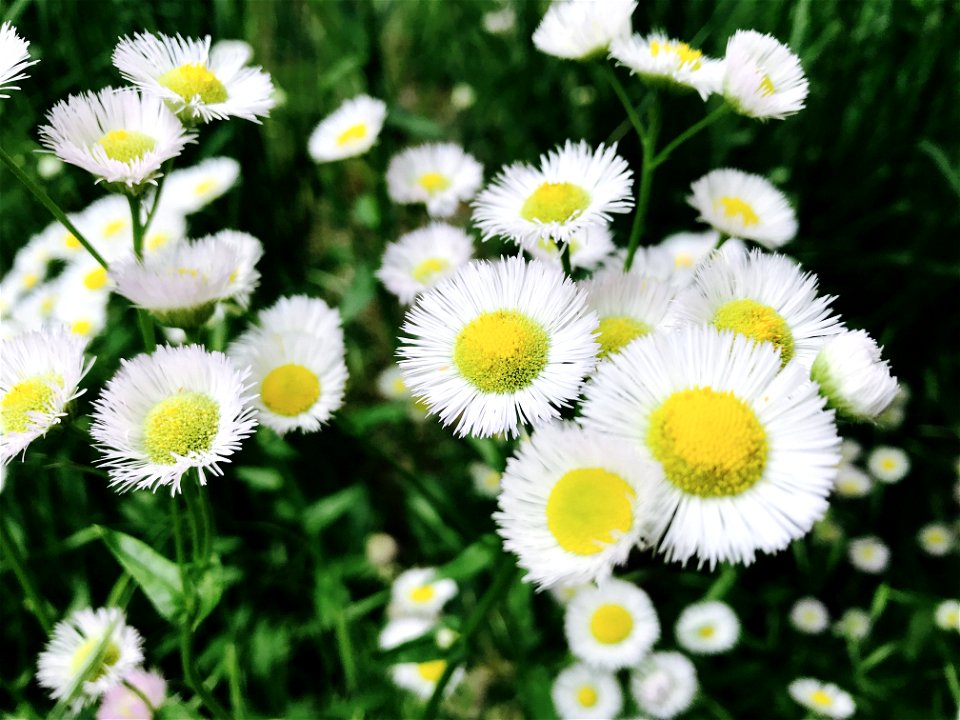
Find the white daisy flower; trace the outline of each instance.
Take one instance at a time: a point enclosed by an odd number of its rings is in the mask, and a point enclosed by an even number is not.
[[[505,549],[518,554],[518,564],[528,572],[524,579],[545,588],[557,584],[583,583],[607,578],[615,565],[624,563],[632,548],[649,534],[655,503],[654,488],[660,474],[655,464],[643,461],[628,444],[601,434],[588,432],[570,423],[557,423],[538,429],[529,443],[523,443],[508,461],[498,500],[500,511],[494,514]]]
[[[127,625],[123,611],[118,608],[100,608],[95,611],[89,608],[74,613],[54,627],[53,636],[39,657],[37,678],[41,686],[49,690],[52,698],[57,701],[66,698],[75,682],[82,676],[88,679],[83,683],[81,692],[73,707],[76,712],[85,704],[119,683],[124,675],[143,661],[142,638],[135,629]],[[96,652],[107,636],[106,646],[99,667],[88,667],[96,657]]]
[[[835,491],[840,497],[849,498],[859,498],[867,496],[873,488],[873,482],[867,474],[852,464],[842,462],[839,467],[837,476],[834,483]]]
[[[444,218],[455,214],[461,201],[467,201],[473,198],[483,181],[483,165],[455,143],[428,143],[407,149],[393,156],[388,167],[386,177],[389,196],[394,202],[402,204],[425,204],[430,216]]]
[[[802,678],[792,681],[788,687],[789,694],[797,703],[819,715],[841,720],[852,716],[855,711],[855,704],[852,697],[846,692],[832,683],[823,683],[818,680],[810,678]]]
[[[254,49],[252,45],[244,40],[236,39],[226,39],[217,41],[211,45],[210,54],[210,64],[215,65],[227,60],[232,60],[246,66],[253,58],[254,54]]]
[[[587,293],[589,306],[599,317],[598,340],[600,346],[599,357],[605,359],[617,354],[632,341],[662,327],[675,292],[671,286],[633,273],[608,269],[579,284]]]
[[[942,523],[931,523],[924,526],[918,533],[918,540],[923,551],[932,556],[944,556],[953,550],[956,544],[956,537],[953,531],[949,526]]]
[[[848,549],[848,558],[852,565],[857,569],[867,573],[876,574],[882,573],[887,569],[890,558],[890,549],[877,536],[865,536],[851,540]]]
[[[909,388],[906,384],[900,383],[898,391],[890,404],[876,419],[876,424],[885,430],[893,430],[899,428],[904,422],[906,415],[906,408],[909,402],[911,395]]]
[[[551,585],[547,590],[553,598],[560,606],[564,607],[583,589],[596,587],[592,581],[587,583],[559,583]]]
[[[798,57],[787,47],[771,36],[748,30],[739,30],[728,40],[724,61],[723,96],[736,112],[749,117],[761,119],[783,119],[802,110],[808,93],[808,84]]]
[[[684,42],[672,39],[660,32],[655,32],[645,37],[637,33],[630,37],[615,39],[610,46],[610,56],[652,87],[681,91],[696,91],[704,101],[710,94],[720,92],[724,75],[723,62],[704,56],[702,52]]]
[[[402,663],[390,667],[389,672],[394,683],[399,687],[409,691],[422,700],[429,700],[432,696],[438,682],[446,669],[447,663],[443,658],[419,663]],[[452,674],[448,683],[444,690],[445,697],[452,693],[465,677],[465,670],[459,666]]]
[[[867,458],[867,468],[871,475],[877,480],[884,483],[891,484],[899,482],[909,473],[911,466],[910,458],[902,449],[888,446],[878,446],[871,451]]]
[[[5,337],[11,338],[26,330],[41,330],[53,320],[53,313],[60,295],[60,287],[61,283],[60,278],[38,286],[18,299],[0,318],[0,325],[4,331],[9,331],[14,325],[21,330],[11,333]]]
[[[781,367],[780,356],[770,345],[708,327],[688,326],[663,335],[655,333],[636,340],[598,368],[592,381],[586,388],[581,421],[586,428],[632,441],[645,457],[659,461],[664,471],[662,508],[657,509],[654,535],[668,559],[685,562],[694,555],[712,567],[718,562],[752,563],[757,550],[767,553],[777,552],[805,533],[824,515],[839,461],[839,439],[833,417],[798,363]]]
[[[202,161],[196,165],[171,172],[165,181],[160,200],[162,210],[188,215],[196,212],[223,195],[235,185],[240,175],[240,164],[231,157],[214,157]]]
[[[960,600],[944,600],[937,605],[934,615],[935,623],[939,629],[950,631],[960,632]]]
[[[630,686],[631,692],[641,711],[657,719],[669,719],[686,711],[692,704],[699,687],[695,666],[686,656],[678,652],[657,652],[650,655],[631,673]]]
[[[583,663],[577,663],[566,668],[558,674],[551,688],[551,695],[556,713],[561,720],[605,720],[616,717],[623,708],[623,697],[619,682],[614,674]]]
[[[83,168],[105,182],[125,187],[131,192],[140,192],[145,183],[155,183],[164,162],[179,155],[187,144],[195,139],[195,134],[188,132],[176,117],[160,100],[128,88],[119,89],[107,88],[97,93],[74,95],[54,106],[47,114],[48,124],[39,128],[41,143],[63,161]]]
[[[716,230],[730,236],[754,241],[769,249],[776,249],[792,240],[797,232],[797,221],[795,212],[784,194],[764,177],[730,168],[722,168],[710,172],[693,183],[687,202],[700,213],[697,219],[710,225]]]
[[[813,537],[814,541],[824,544],[832,544],[844,539],[844,529],[828,515],[815,524],[813,530]]]
[[[450,578],[438,578],[436,568],[412,568],[398,575],[391,588],[391,602],[387,612],[393,617],[414,616],[436,618],[445,604],[458,593],[457,583]]]
[[[820,349],[829,337],[843,332],[844,328],[838,316],[832,314],[830,306],[835,298],[831,296],[817,296],[818,280],[815,274],[805,273],[793,260],[778,254],[769,255],[754,249],[750,252],[717,254],[699,269],[693,286],[678,296],[671,309],[674,321],[679,324],[709,324],[720,330],[732,330],[759,343],[770,343],[779,351],[783,366],[795,358],[808,373]]]
[[[386,533],[374,533],[367,537],[365,548],[365,556],[368,562],[379,570],[387,570],[396,558],[399,548],[396,540],[390,535]]]
[[[494,11],[487,12],[483,15],[482,22],[485,31],[491,34],[505,34],[514,29],[516,22],[516,12],[513,7],[506,6]]]
[[[338,109],[319,123],[310,136],[308,144],[308,152],[312,159],[319,163],[335,161],[364,154],[375,144],[381,131],[387,112],[386,102],[364,95],[360,95],[342,103]]]
[[[637,6],[636,0],[606,0],[602,3],[580,2],[573,0],[556,0],[551,5],[532,36],[534,46],[542,52],[559,58],[584,60],[604,54],[614,39],[628,37],[631,32],[631,17]]]
[[[586,295],[558,270],[541,262],[512,257],[493,262],[475,261],[421,296],[407,314],[398,353],[404,381],[415,397],[421,398],[444,425],[454,424],[457,435],[490,436],[501,432],[516,436],[521,424],[540,425],[559,416],[559,410],[577,397],[584,377],[594,368],[598,346],[592,337],[597,325],[596,316],[586,310]]]
[[[161,34],[138,33],[132,38],[122,37],[114,51],[112,60],[124,78],[151,95],[161,99],[185,122],[193,123],[238,117],[259,123],[258,117],[267,117],[275,103],[273,96],[274,89],[270,76],[259,67],[245,67],[248,57],[245,49],[225,48],[214,54],[210,52],[210,36],[201,39],[185,39],[179,35],[172,37]]]
[[[873,339],[863,330],[844,332],[827,339],[814,360],[811,370],[811,378],[820,385],[821,392],[828,401],[828,405],[849,419],[864,421],[875,419],[892,401],[898,390],[897,379],[891,375],[887,361],[881,361],[881,350]]]
[[[495,498],[498,494],[501,488],[502,476],[501,472],[481,462],[473,462],[468,465],[468,472],[472,480],[475,491],[481,496],[491,498]]]
[[[83,393],[77,386],[94,362],[83,359],[86,339],[69,333],[65,328],[51,328],[26,332],[0,342],[0,466],[7,464],[37,438],[41,437],[65,415],[68,403]]]
[[[161,707],[167,697],[167,682],[158,672],[147,672],[139,667],[126,672],[123,676],[122,683],[115,685],[106,692],[97,711],[96,720],[139,720],[143,718],[153,719],[153,711]],[[152,707],[147,706],[141,695],[146,697]],[[133,691],[127,684],[132,685],[139,693]]]
[[[862,609],[858,608],[850,608],[844,612],[840,619],[833,626],[833,633],[838,636],[851,640],[858,641],[864,639],[869,635],[872,624],[869,613]]]
[[[277,334],[300,332],[327,340],[332,346],[343,347],[344,343],[340,314],[320,299],[301,295],[280,297],[271,307],[258,312],[257,322],[264,331]]]
[[[395,365],[390,365],[379,374],[376,380],[376,386],[379,394],[387,400],[406,400],[412,397],[410,392],[403,380],[402,372],[399,366]]]
[[[378,637],[378,647],[384,651],[392,649],[412,640],[422,637],[432,630],[437,625],[437,618],[433,616],[426,617],[422,616],[401,616],[390,619],[383,629]]]
[[[687,606],[682,612],[675,625],[675,634],[678,644],[689,652],[697,654],[715,654],[730,651],[737,643],[740,636],[740,623],[736,614],[730,606],[720,601],[704,601]]]
[[[160,486],[171,486],[171,494],[179,492],[182,475],[192,468],[196,468],[202,485],[206,484],[205,471],[217,476],[223,474],[218,463],[230,461],[230,456],[239,449],[241,441],[253,432],[256,421],[247,379],[249,371],[239,372],[223,353],[206,351],[199,345],[180,347],[160,347],[152,355],[142,354],[122,362],[121,368],[108,383],[95,404],[91,433],[103,457],[98,464],[107,469],[113,486],[122,492],[134,487],[154,490]]]
[[[636,585],[609,577],[598,587],[582,589],[565,607],[565,634],[572,654],[582,661],[599,668],[612,671],[637,665],[643,659],[660,636],[660,626],[655,609],[648,595]]]
[[[789,617],[790,623],[797,631],[808,634],[819,634],[825,631],[829,625],[830,618],[826,606],[818,599],[811,597],[805,597],[797,601],[791,609]]]
[[[453,274],[470,261],[474,251],[472,238],[463,230],[441,222],[434,222],[427,226],[402,235],[398,240],[387,244],[384,252],[381,266],[376,275],[390,292],[397,296],[402,304],[411,304],[418,294],[435,286],[442,280]]]
[[[18,86],[11,84],[28,77],[24,70],[40,60],[30,60],[28,48],[30,43],[18,35],[17,29],[8,22],[4,22],[0,27],[0,98],[6,98],[10,96],[2,93],[11,90],[20,90]]]
[[[255,268],[263,254],[263,245],[257,238],[248,233],[232,230],[222,230],[196,242],[201,243],[207,242],[226,246],[235,252],[237,259],[229,279],[229,292],[228,299],[241,309],[247,309],[253,292],[259,284],[260,274]]]
[[[93,292],[69,286],[64,282],[59,281],[50,317],[53,321],[63,324],[73,333],[88,340],[99,335],[106,325],[109,296],[106,292]]]
[[[75,219],[76,226],[100,254],[109,262],[132,256],[132,246],[133,238],[131,213],[127,199],[119,195],[108,195],[96,201],[83,210]],[[54,229],[54,242],[59,243],[66,254],[65,260],[84,256],[86,251],[75,237],[58,224]]]
[[[473,219],[486,240],[496,236],[506,236],[525,248],[534,248],[543,237],[562,244],[581,234],[585,228],[611,223],[613,213],[627,213],[633,207],[632,188],[632,173],[626,161],[616,153],[616,144],[609,147],[601,145],[594,151],[584,140],[577,143],[568,140],[564,146],[541,156],[539,168],[519,162],[503,169],[486,189],[480,193],[474,203]]]
[[[852,463],[859,459],[862,453],[862,447],[859,442],[850,438],[844,438],[841,444],[841,458],[844,463]]]
[[[571,267],[575,269],[593,270],[617,250],[610,229],[605,225],[592,225],[584,228],[566,241],[569,251]],[[542,237],[531,245],[523,248],[535,258],[550,262],[558,267],[561,266],[562,247],[549,237]]]

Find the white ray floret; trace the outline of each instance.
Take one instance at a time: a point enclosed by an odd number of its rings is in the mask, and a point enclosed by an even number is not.
[[[20,90],[19,86],[11,84],[28,77],[24,70],[40,60],[30,60],[28,48],[30,43],[18,35],[17,29],[8,22],[4,22],[0,27],[0,98],[6,98],[10,96],[2,93],[11,90]]]
[[[437,683],[445,672],[447,664],[446,660],[438,659],[417,663],[403,663],[391,666],[388,671],[394,683],[399,687],[409,691],[422,700],[429,700],[435,691]],[[466,674],[462,667],[458,667],[452,674],[444,691],[444,696],[450,695],[463,680]]]
[[[387,112],[386,102],[364,95],[359,95],[342,103],[339,108],[319,123],[311,134],[308,143],[308,151],[312,159],[319,163],[335,161],[364,154],[376,143],[382,128]]]
[[[589,270],[593,270],[615,252],[616,248],[611,231],[607,225],[592,225],[584,228],[566,241],[569,251],[571,267]],[[562,265],[561,255],[564,243],[559,244],[548,237],[543,237],[531,245],[523,248],[535,258],[550,262],[558,267]]]
[[[389,650],[412,640],[422,637],[432,630],[437,625],[437,618],[433,616],[426,617],[422,616],[399,616],[388,621],[378,637],[378,647],[382,650]]]
[[[105,693],[97,711],[97,720],[117,720],[129,718],[153,718],[155,710],[162,706],[167,697],[167,682],[157,671],[147,672],[140,668],[134,668],[123,675],[122,682],[112,687]],[[149,703],[149,707],[144,701],[144,696]],[[129,687],[135,688],[136,692]]]
[[[460,146],[453,143],[429,143],[402,150],[391,159],[386,175],[388,194],[393,201],[402,204],[424,204],[431,217],[445,218],[454,214],[462,202],[472,199],[483,182],[483,166]]]
[[[472,238],[462,230],[442,222],[435,222],[427,226],[402,235],[397,241],[389,243],[385,249],[381,266],[376,274],[386,288],[404,304],[411,304],[418,294],[432,288],[445,278],[455,273],[471,259],[474,250]]]
[[[890,446],[876,446],[867,456],[867,468],[873,478],[881,482],[888,484],[899,482],[909,474],[911,466],[910,458],[902,449]]]
[[[558,674],[551,688],[551,696],[556,713],[561,720],[605,720],[618,716],[623,706],[623,697],[619,682],[613,673],[582,663],[577,663],[566,668]]]
[[[342,349],[344,345],[342,322],[339,312],[319,298],[312,298],[305,295],[283,296],[270,307],[260,311],[257,317],[258,324],[266,332],[281,334],[295,332],[300,332],[323,339],[331,345]]]
[[[398,575],[391,588],[391,601],[387,612],[393,618],[410,616],[434,618],[438,617],[445,604],[458,593],[457,583],[452,579],[438,577],[436,568],[412,568]]]
[[[586,310],[586,295],[560,271],[541,262],[512,257],[493,262],[475,261],[421,296],[406,315],[398,354],[405,384],[446,425],[454,424],[457,435],[488,436],[503,432],[516,436],[522,424],[540,425],[559,416],[559,410],[577,397],[584,378],[594,368],[598,346],[592,337],[597,325],[596,316]]]
[[[236,183],[240,174],[240,164],[231,157],[214,157],[202,161],[196,165],[171,172],[165,181],[160,200],[160,209],[187,215],[197,212],[230,190]]]
[[[802,678],[792,681],[788,687],[789,694],[797,703],[819,715],[840,720],[853,716],[856,708],[853,698],[848,693],[832,683],[824,683],[818,680],[810,678]]]
[[[723,96],[736,112],[749,117],[761,119],[783,119],[802,110],[808,93],[808,83],[798,57],[787,47],[771,36],[748,30],[739,30],[728,40],[724,61]]]
[[[631,674],[630,685],[631,692],[641,711],[659,720],[666,720],[682,713],[688,709],[693,702],[699,687],[695,666],[686,656],[678,652],[656,652],[647,657]]]
[[[704,601],[687,606],[682,612],[675,625],[675,633],[678,644],[689,652],[697,654],[716,654],[730,651],[737,643],[740,636],[740,623],[733,609],[725,603],[718,601]]]
[[[636,0],[607,0],[601,3],[587,2],[578,2],[574,0],[556,0],[551,5],[532,36],[534,46],[540,51],[553,56],[566,59],[589,59],[604,54],[613,40],[629,36],[631,29],[631,17],[637,6]]]
[[[610,56],[652,87],[683,91],[695,91],[705,100],[710,94],[720,92],[722,86],[724,71],[723,62],[704,56],[701,51],[684,42],[670,38],[658,31],[645,37],[639,34],[615,40],[610,45]]]
[[[898,391],[897,379],[891,375],[887,362],[881,360],[881,349],[864,330],[844,332],[827,339],[812,364],[811,376],[819,385],[830,406],[849,419],[863,421],[873,420],[890,405]]]

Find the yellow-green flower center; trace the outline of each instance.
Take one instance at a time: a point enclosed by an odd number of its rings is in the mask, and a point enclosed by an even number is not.
[[[412,590],[409,594],[411,600],[416,603],[424,603],[428,602],[434,598],[435,594],[433,586],[428,584],[420,586]]]
[[[617,353],[633,340],[651,332],[652,328],[645,323],[628,316],[609,316],[601,319],[599,323],[599,336],[598,341],[600,345],[599,357],[604,358]]]
[[[108,278],[106,268],[98,267],[85,275],[83,279],[83,283],[86,288],[92,290],[97,290],[103,288],[107,283]]]
[[[184,99],[189,101],[198,96],[204,104],[222,103],[228,99],[228,94],[225,87],[218,78],[201,63],[189,63],[180,66],[161,75],[158,79],[159,84],[171,90]]]
[[[701,638],[705,639],[709,639],[715,635],[715,629],[713,625],[705,625],[700,627],[697,631],[697,635]]]
[[[702,65],[702,52],[682,42],[664,42],[653,40],[649,46],[651,55],[655,58],[659,56],[661,52],[667,55],[674,55],[680,66],[690,63],[690,70],[698,70]]]
[[[0,427],[4,433],[16,433],[25,432],[32,426],[31,413],[52,413],[56,386],[62,387],[63,381],[61,376],[50,373],[27,378],[11,387],[0,402]]]
[[[292,363],[275,368],[264,379],[261,386],[261,399],[266,407],[277,414],[290,417],[296,416],[311,408],[320,395],[320,383],[317,375],[302,365]]]
[[[336,144],[342,147],[346,145],[354,143],[364,139],[367,134],[367,128],[365,123],[358,123],[343,131],[336,139]]]
[[[194,188],[194,194],[199,197],[203,197],[215,189],[217,183],[214,178],[208,178],[198,182]]]
[[[591,196],[583,187],[567,182],[554,183],[544,182],[525,200],[520,211],[521,217],[532,222],[537,221],[543,223],[555,222],[560,223],[573,219],[589,207]]]
[[[435,660],[418,663],[417,668],[418,672],[422,679],[428,682],[435,683],[440,679],[446,667],[446,661],[442,660]]]
[[[142,158],[144,154],[154,149],[156,145],[156,140],[148,135],[137,131],[113,130],[108,132],[97,141],[104,151],[108,158],[125,163]]]
[[[731,392],[718,392],[707,386],[675,392],[650,415],[646,441],[654,457],[662,464],[667,479],[684,492],[703,497],[718,497],[738,495],[753,486],[762,477],[768,454],[768,444],[764,430],[753,410]]]
[[[620,604],[604,604],[598,607],[591,618],[590,629],[593,636],[598,642],[605,644],[613,644],[620,643],[629,636],[633,627],[633,620],[631,614]]]
[[[616,542],[618,536],[629,531],[633,524],[633,507],[635,492],[621,476],[600,468],[580,468],[568,472],[559,479],[551,491],[546,504],[547,525],[559,545],[569,552],[579,555],[592,555],[602,552],[607,545]]]
[[[823,707],[827,707],[833,704],[833,700],[829,694],[822,690],[819,689],[810,694],[810,700],[816,705]]]
[[[740,299],[727,302],[714,313],[712,324],[720,330],[731,330],[749,337],[758,342],[770,342],[780,350],[782,364],[785,365],[794,357],[795,345],[792,333],[784,318],[773,308],[750,299]]]
[[[757,225],[760,221],[759,217],[756,213],[751,205],[743,199],[735,196],[725,196],[720,198],[716,202],[716,207],[722,210],[725,217],[730,218],[740,217],[740,221],[745,228],[753,225]]]
[[[125,229],[128,221],[124,219],[114,219],[106,224],[103,229],[104,236],[108,238],[115,236]]]
[[[438,274],[443,272],[449,268],[449,262],[446,258],[431,257],[418,264],[411,272],[412,276],[416,281],[428,286],[435,279]]]
[[[144,422],[144,446],[150,461],[159,464],[174,464],[177,456],[186,456],[193,452],[204,452],[210,448],[218,432],[220,415],[218,402],[207,395],[196,392],[184,392],[172,396],[156,404],[148,413]]]
[[[775,87],[769,75],[764,74],[758,89],[759,93],[764,96],[772,96],[775,92]]]
[[[577,700],[580,705],[588,708],[592,707],[597,703],[598,697],[596,690],[591,686],[585,685],[580,687],[577,693]]]
[[[70,675],[75,675],[83,669],[84,665],[99,647],[103,638],[90,638],[85,641],[74,653],[70,661]],[[100,665],[85,676],[88,682],[93,682],[103,677],[106,673],[108,668],[114,665],[120,658],[120,650],[114,642],[108,642]]]
[[[450,187],[450,180],[442,174],[437,172],[429,172],[421,175],[418,180],[419,185],[430,194],[445,190]]]
[[[527,316],[515,310],[500,310],[482,313],[464,327],[457,336],[454,347],[453,360],[461,375],[484,393],[509,394],[528,386],[546,367],[549,350],[549,337],[541,325]]]

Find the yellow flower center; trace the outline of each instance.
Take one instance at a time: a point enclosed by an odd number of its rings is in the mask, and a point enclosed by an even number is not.
[[[47,316],[52,312],[57,298],[53,295],[49,295],[43,299],[40,305],[40,310],[42,315]]]
[[[693,254],[689,252],[680,252],[674,257],[675,268],[690,268],[694,266],[695,262],[695,258]]]
[[[90,320],[82,319],[74,322],[71,326],[71,333],[84,336],[89,334],[93,328],[93,324]]]
[[[412,276],[416,281],[428,286],[435,278],[437,274],[441,273],[449,268],[449,261],[443,258],[428,258],[417,265],[411,272]]]
[[[147,238],[145,245],[148,250],[153,251],[165,246],[169,240],[170,236],[168,233],[163,232],[151,233]]]
[[[716,311],[711,323],[720,330],[731,330],[747,336],[758,342],[770,342],[781,351],[781,364],[785,365],[794,357],[795,345],[791,330],[784,318],[771,307],[749,299],[741,299],[727,302]]]
[[[65,247],[71,250],[75,250],[81,248],[81,244],[77,238],[73,234],[68,232],[64,237],[64,243]]]
[[[605,644],[618,644],[628,637],[633,627],[633,620],[631,614],[620,604],[602,604],[594,613],[591,619],[590,626],[591,633],[598,642]]]
[[[125,163],[142,158],[144,154],[154,149],[156,145],[156,139],[138,131],[113,130],[108,132],[96,142],[104,149],[108,158]]]
[[[177,456],[186,456],[191,453],[209,450],[218,431],[220,415],[218,402],[207,395],[196,392],[184,392],[172,396],[156,404],[148,413],[144,422],[144,446],[150,461],[159,464],[174,464]]]
[[[888,457],[881,460],[881,468],[887,471],[891,471],[895,469],[897,464],[893,458]]]
[[[751,205],[741,198],[732,196],[725,196],[718,199],[715,204],[718,209],[722,208],[723,213],[725,217],[730,218],[740,217],[742,224],[745,228],[757,224],[761,221]]]
[[[275,368],[264,378],[261,388],[261,397],[265,406],[277,414],[292,417],[307,411],[318,399],[321,388],[318,376],[302,365],[291,363]]]
[[[104,228],[103,233],[105,237],[111,237],[119,233],[126,228],[127,221],[122,219],[116,219],[109,222]]]
[[[86,288],[92,290],[97,290],[103,288],[106,284],[108,278],[106,268],[98,267],[86,274],[83,279],[83,283]]]
[[[546,513],[548,527],[560,546],[569,552],[579,555],[594,555],[604,550],[606,545],[614,543],[620,534],[628,532],[633,524],[633,503],[636,493],[622,477],[601,468],[579,468],[565,473],[554,486],[547,500]]]
[[[939,529],[928,530],[924,537],[928,543],[935,545],[943,544],[947,538],[944,532]]]
[[[428,602],[434,598],[435,594],[433,586],[428,584],[426,585],[420,586],[412,590],[409,594],[411,600],[416,603],[424,603]]]
[[[598,341],[600,345],[599,357],[603,358],[617,353],[633,340],[651,332],[650,326],[629,316],[608,316],[599,321],[599,336]]]
[[[365,123],[358,123],[344,130],[336,139],[336,144],[341,147],[363,140],[367,134],[367,128]]]
[[[595,706],[598,699],[598,695],[594,687],[585,684],[584,686],[580,687],[577,693],[577,702],[583,707],[589,708]]]
[[[810,694],[810,700],[816,705],[824,707],[832,705],[833,701],[830,695],[824,691],[819,689]]]
[[[429,172],[420,176],[418,182],[422,188],[432,195],[437,192],[447,189],[451,184],[449,179],[442,174],[437,172]]]
[[[663,466],[667,479],[684,492],[703,497],[719,497],[737,495],[752,487],[761,477],[766,464],[768,445],[764,430],[753,411],[731,392],[717,392],[707,386],[675,392],[651,414],[646,439],[652,454]]]
[[[514,310],[499,310],[480,314],[465,326],[456,337],[453,356],[454,363],[463,377],[484,393],[509,394],[528,386],[546,367],[549,351],[549,338],[542,326],[529,317]]]
[[[702,65],[702,51],[690,47],[687,43],[679,42],[663,42],[655,40],[650,43],[650,51],[652,56],[656,57],[662,52],[668,55],[675,55],[677,60],[681,66],[688,63],[691,65],[690,70],[698,70]]]
[[[446,661],[442,660],[435,660],[418,663],[417,668],[418,672],[422,679],[432,683],[436,683],[442,675],[446,667]]]
[[[198,96],[203,103],[208,104],[222,103],[228,99],[228,94],[224,86],[217,77],[210,72],[202,63],[188,63],[169,71],[158,78],[159,83],[186,100],[191,100]]]
[[[761,95],[770,96],[775,93],[775,88],[769,75],[764,74],[758,89]]]
[[[714,626],[710,625],[704,625],[697,630],[697,635],[704,639],[709,639],[715,635],[715,630]]]
[[[589,193],[583,188],[577,185],[565,182],[555,183],[544,182],[525,200],[520,211],[521,217],[532,222],[549,223],[553,222],[562,223],[572,219],[579,215],[589,206],[591,198]]]
[[[946,622],[945,624],[949,627],[956,627],[960,626],[960,611],[956,610],[952,610],[947,613],[945,618]]]
[[[194,194],[200,197],[202,197],[214,190],[217,184],[215,178],[208,178],[198,182],[194,188]]]
[[[75,651],[70,663],[70,672],[72,676],[80,672],[84,665],[99,647],[103,638],[89,638]],[[109,641],[102,659],[101,665],[86,676],[87,682],[94,682],[105,675],[108,668],[114,665],[120,658],[120,651],[115,643]]]
[[[494,470],[489,470],[483,477],[482,484],[485,488],[491,491],[495,491],[499,489],[501,485],[502,477],[501,473]]]
[[[22,282],[25,289],[31,289],[36,285],[39,280],[39,276],[34,273],[28,273],[23,276]]]
[[[0,402],[0,427],[4,433],[18,433],[27,431],[32,426],[31,413],[50,413],[53,409],[54,387],[63,385],[62,377],[52,373],[42,375],[37,375],[19,382],[11,387]]]

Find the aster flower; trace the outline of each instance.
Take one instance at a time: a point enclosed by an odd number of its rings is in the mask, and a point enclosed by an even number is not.
[[[578,2],[571,0],[558,0],[552,3],[532,37],[534,46],[542,52],[559,58],[585,60],[603,54],[614,39],[629,36],[631,30],[631,17],[637,6],[636,0],[608,0],[602,3]]]
[[[631,673],[630,686],[631,692],[641,711],[657,719],[667,720],[686,711],[692,704],[699,687],[695,666],[686,656],[678,652],[657,652],[650,655]]]
[[[167,698],[167,682],[158,672],[147,672],[139,668],[127,672],[122,678],[123,682],[112,687],[104,695],[96,715],[97,720],[140,720],[144,718],[152,718],[151,710],[140,696],[126,685],[133,685],[149,702],[153,709],[159,708]]]
[[[10,96],[2,93],[9,90],[20,90],[18,86],[10,84],[29,77],[23,70],[39,61],[29,59],[29,42],[18,35],[17,29],[8,22],[4,22],[0,27],[0,98],[6,98]]]
[[[728,41],[724,62],[723,94],[728,103],[740,114],[757,119],[782,119],[803,109],[808,92],[808,84],[798,57],[787,47],[771,36],[748,30],[738,30]]]
[[[890,555],[889,547],[876,536],[865,536],[851,540],[848,550],[848,558],[853,566],[860,571],[871,574],[878,574],[884,572],[889,565]]]
[[[617,38],[610,44],[610,56],[650,86],[680,91],[696,91],[704,100],[712,93],[719,92],[723,81],[724,68],[722,62],[705,56],[701,51],[681,41],[668,38],[664,33],[656,32],[645,37],[637,34],[627,38]]]
[[[412,568],[398,575],[391,588],[391,601],[388,613],[393,617],[406,617],[411,616],[433,618],[437,618],[445,604],[458,593],[457,583],[451,579],[438,577],[436,568]]]
[[[790,623],[797,631],[807,634],[819,634],[825,631],[829,625],[829,614],[825,605],[818,599],[811,597],[804,597],[797,601],[791,609],[789,617]]]
[[[558,674],[551,688],[551,697],[558,716],[563,720],[604,720],[615,717],[619,714],[623,706],[623,698],[619,683],[614,674],[583,663],[577,663],[566,668]]]
[[[841,720],[851,717],[855,711],[855,703],[849,694],[837,686],[831,683],[823,683],[818,680],[810,678],[801,678],[790,683],[788,690],[791,697],[799,704],[820,715]]]
[[[216,157],[206,159],[193,166],[173,171],[166,179],[161,197],[161,210],[188,215],[198,211],[224,194],[234,186],[240,176],[240,164],[234,159],[227,157]]]
[[[473,252],[473,242],[470,236],[462,230],[445,223],[436,222],[403,235],[397,241],[387,244],[380,267],[376,274],[386,288],[404,304],[410,304],[418,294],[433,287],[445,278],[455,273],[471,259]]]
[[[733,609],[725,603],[718,601],[704,601],[687,606],[682,612],[675,625],[675,634],[679,645],[690,652],[697,654],[716,654],[730,651],[737,643],[740,636],[740,623]]]
[[[900,448],[888,446],[877,446],[869,454],[867,458],[867,468],[872,476],[878,481],[888,484],[898,483],[910,473],[911,464],[909,456]]]
[[[898,390],[897,379],[891,375],[887,362],[880,359],[881,350],[873,339],[863,330],[845,332],[828,338],[818,353],[811,369],[811,377],[819,384],[822,394],[828,401],[828,405],[849,419],[864,421],[876,418],[892,401]]]
[[[444,218],[453,215],[461,202],[472,199],[482,183],[483,166],[460,146],[453,143],[428,143],[404,150],[393,157],[388,167],[386,177],[389,196],[395,202],[403,204],[424,204],[431,217]]]
[[[386,103],[366,95],[360,95],[346,101],[334,112],[318,124],[309,138],[308,151],[312,159],[319,163],[335,161],[364,154],[376,143],[387,113]]]

